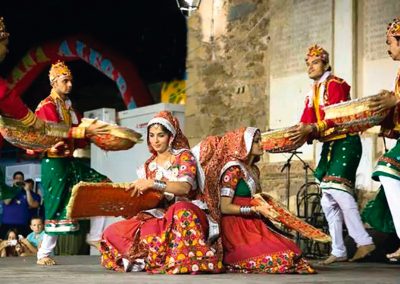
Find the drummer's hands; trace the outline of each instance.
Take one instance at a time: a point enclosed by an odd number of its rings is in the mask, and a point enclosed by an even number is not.
[[[380,94],[382,95],[373,99],[370,106],[372,111],[375,112],[381,112],[391,108],[397,105],[400,101],[398,97],[392,92],[387,90],[381,90]]]
[[[104,124],[103,125],[99,125],[94,123],[85,128],[85,132],[87,136],[92,136],[108,134],[110,131],[108,127],[108,125]]]
[[[307,139],[307,138],[312,132],[313,131],[313,127],[309,124],[300,123],[296,125],[295,129],[290,131],[287,133],[287,137],[296,144]]]
[[[36,118],[34,124],[31,126],[36,130],[43,130],[45,126],[45,122],[41,119],[37,117]]]
[[[142,194],[146,191],[154,186],[154,181],[149,179],[138,179],[130,184],[130,186],[125,191],[132,190],[131,197],[138,196]]]
[[[263,204],[263,205],[251,207],[254,208],[255,212],[258,213],[262,214],[263,216],[272,219],[276,219],[274,218],[278,217],[278,213],[276,211],[271,205],[267,204]]]
[[[53,154],[59,154],[63,153],[65,155],[69,155],[70,153],[69,146],[63,141],[59,141],[49,149],[48,148],[48,152],[52,153]]]

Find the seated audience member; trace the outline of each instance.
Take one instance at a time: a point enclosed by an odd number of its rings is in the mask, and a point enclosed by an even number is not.
[[[7,240],[1,241],[0,244],[0,257],[19,256],[24,256],[24,249],[21,243],[18,239],[17,229],[10,229],[7,233]]]
[[[24,247],[25,253],[27,255],[34,255],[37,253],[38,249],[40,246],[43,239],[44,233],[44,228],[42,219],[39,217],[33,217],[31,220],[30,227],[32,231],[26,238],[21,239],[21,242]]]

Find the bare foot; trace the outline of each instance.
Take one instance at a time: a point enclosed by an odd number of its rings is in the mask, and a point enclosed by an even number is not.
[[[398,250],[392,253],[386,255],[387,258],[389,259],[393,259],[400,260],[400,247]]]
[[[371,245],[366,245],[360,246],[358,247],[355,254],[354,255],[349,261],[352,262],[362,259],[369,255],[372,251],[374,251],[376,247],[374,244],[369,244]]]
[[[336,262],[343,262],[347,261],[347,257],[337,257],[333,255],[330,255],[328,258],[318,263],[321,265],[329,265]]]
[[[98,241],[86,241],[88,245],[95,247],[97,250],[100,250],[100,240]]]
[[[46,266],[51,266],[56,265],[55,259],[54,261],[52,258],[48,257],[44,257],[42,258],[37,260],[37,264],[39,265]]]

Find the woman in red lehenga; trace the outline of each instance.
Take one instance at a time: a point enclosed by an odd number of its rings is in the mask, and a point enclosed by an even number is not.
[[[164,197],[161,208],[154,209],[141,212],[133,218],[115,223],[109,226],[104,232],[101,244],[102,264],[105,268],[121,271],[140,271],[144,270],[151,273],[179,274],[184,273],[219,273],[222,269],[222,260],[217,257],[214,250],[207,244],[208,230],[208,221],[205,212],[189,201],[195,197],[197,192],[196,175],[196,162],[189,148],[188,141],[181,131],[177,119],[169,112],[164,111],[156,115],[148,124],[148,132],[147,141],[149,149],[152,155],[138,171],[138,179],[131,184],[132,195],[140,194],[150,189],[163,191]]]
[[[205,194],[204,198],[213,217],[220,220],[221,227],[222,243],[224,251],[224,263],[229,271],[249,273],[294,273],[311,274],[316,272],[301,255],[301,251],[293,241],[274,231],[264,223],[258,213],[273,214],[272,209],[265,206],[251,206],[251,199],[256,192],[260,192],[259,171],[255,164],[263,154],[260,131],[252,127],[246,127],[227,133],[220,139],[211,159],[203,164],[206,178],[205,185]],[[205,140],[205,151],[200,148],[200,155],[209,156],[210,144]],[[215,212],[220,208],[220,214]]]

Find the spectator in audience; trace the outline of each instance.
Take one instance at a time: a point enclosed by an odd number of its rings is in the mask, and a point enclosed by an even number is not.
[[[28,200],[29,209],[29,220],[30,220],[34,217],[39,216],[39,210],[41,203],[41,196],[38,194],[34,192],[34,187],[35,183],[33,179],[26,179],[24,188],[26,192],[27,198],[27,199],[29,199],[31,196],[33,200],[30,201]]]
[[[0,244],[0,257],[19,256],[24,256],[24,249],[21,243],[18,239],[18,234],[16,229],[14,228],[15,229],[10,229],[7,233],[7,240],[1,241]]]
[[[22,172],[16,172],[13,176],[13,184],[15,192],[15,196],[8,199],[4,199],[3,204],[3,208],[2,225],[0,229],[0,236],[4,237],[5,233],[12,228],[16,228],[22,235],[26,235],[30,232],[29,227],[29,222],[31,218],[30,209],[37,209],[40,205],[40,196],[32,191],[32,186],[31,182],[25,183],[24,180],[24,176]]]
[[[25,254],[28,255],[36,255],[37,251],[41,244],[43,237],[44,233],[44,229],[43,220],[39,217],[36,216],[31,219],[30,227],[32,231],[26,238],[21,239],[21,242],[24,247]]]

